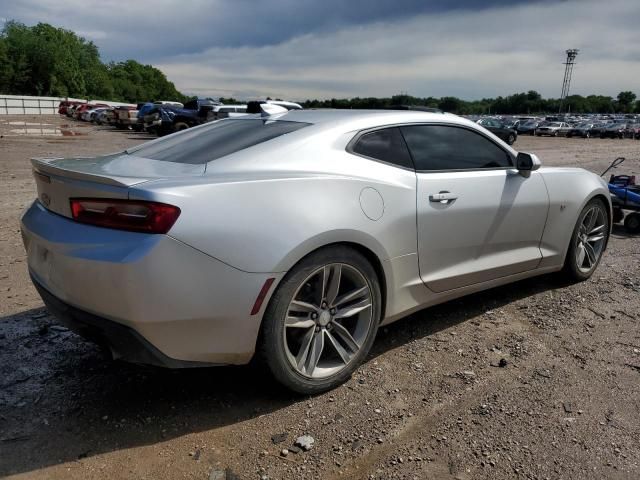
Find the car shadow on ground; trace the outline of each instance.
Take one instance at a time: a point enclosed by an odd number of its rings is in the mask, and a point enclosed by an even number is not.
[[[0,318],[0,460],[0,476],[30,471],[103,453],[161,442],[192,433],[214,430],[281,409],[308,399],[283,390],[258,365],[204,369],[168,370],[108,361],[98,348],[59,326],[43,307]],[[547,275],[486,291],[418,312],[381,330],[368,361],[414,339],[427,337],[483,314],[487,311],[540,292],[566,286],[555,276]]]

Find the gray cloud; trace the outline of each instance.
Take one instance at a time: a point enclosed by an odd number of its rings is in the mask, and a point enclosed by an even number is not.
[[[44,21],[69,28],[96,42],[106,58],[132,58],[159,66],[182,91],[204,95],[219,95],[246,98],[271,95],[293,99],[391,95],[402,91],[421,96],[455,95],[465,98],[477,98],[535,89],[548,96],[558,96],[562,78],[564,49],[581,48],[571,92],[615,94],[621,90],[637,88],[634,79],[639,77],[637,20],[640,16],[640,4],[634,0],[579,0],[555,1],[493,0],[481,3],[475,0],[437,0],[429,2],[417,0],[374,1],[312,0],[192,0],[185,2],[163,0],[127,2],[116,0],[23,0],[19,2],[0,1],[1,15],[30,23]]]
[[[636,26],[627,19],[640,18],[640,5],[633,1],[613,0],[607,2],[575,0],[561,3],[519,5],[475,11],[462,11],[417,15],[407,18],[349,27],[330,33],[315,33],[298,36],[280,44],[255,47],[215,47],[198,54],[173,56],[161,62],[160,67],[184,90],[203,93],[243,96],[246,92],[300,99],[313,98],[390,95],[403,91],[416,95],[435,96],[455,95],[467,98],[501,95],[533,88],[548,96],[559,96],[563,67],[564,49],[581,48],[574,76],[572,92],[615,94],[622,89],[636,89],[640,66],[635,59],[639,39]]]
[[[354,25],[365,25],[372,22],[408,19],[415,15],[447,11],[482,10],[493,6],[526,3],[531,0],[381,0],[188,0],[184,1],[166,0],[139,0],[127,2],[120,0],[0,0],[0,10],[5,16],[31,24],[44,21],[80,32],[88,38],[96,41],[107,60],[133,58],[150,61],[162,56],[198,52],[213,47],[230,47],[274,45],[307,33],[327,33]],[[549,2],[558,0],[532,0],[537,2]]]

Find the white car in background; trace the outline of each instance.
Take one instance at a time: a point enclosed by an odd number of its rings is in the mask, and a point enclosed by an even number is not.
[[[538,127],[535,131],[535,136],[542,136],[544,135],[557,137],[558,136],[565,136],[573,126],[565,122],[549,122],[551,123],[544,124]]]
[[[211,111],[207,112],[207,121],[211,121],[220,120],[220,119],[234,117],[247,115],[247,104],[243,105],[224,105],[214,106]]]

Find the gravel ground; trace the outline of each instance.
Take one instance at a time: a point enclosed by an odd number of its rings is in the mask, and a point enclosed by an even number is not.
[[[12,478],[83,479],[103,478],[176,479],[334,479],[393,478],[416,479],[595,479],[640,478],[640,238],[629,236],[617,225],[601,264],[591,281],[569,286],[554,276],[543,276],[481,293],[420,312],[381,330],[369,359],[345,386],[313,398],[295,396],[275,386],[259,367],[242,367],[173,371],[139,367],[105,360],[99,350],[60,326],[49,316],[29,281],[18,226],[19,215],[36,194],[28,160],[32,156],[66,156],[116,151],[148,139],[145,135],[80,124],[59,117],[0,117],[0,475]],[[579,166],[600,173],[616,155],[630,158],[619,172],[640,173],[640,142],[629,140],[576,139],[521,137],[515,147],[538,154],[546,165]],[[295,453],[295,438],[306,433],[316,439],[311,451]]]

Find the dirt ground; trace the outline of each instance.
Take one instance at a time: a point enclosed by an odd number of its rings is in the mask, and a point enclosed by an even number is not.
[[[601,265],[590,281],[569,286],[554,276],[545,276],[494,289],[417,313],[380,331],[369,359],[345,386],[313,398],[300,397],[281,390],[256,366],[170,371],[106,361],[99,350],[59,325],[48,315],[28,278],[19,229],[19,215],[36,195],[28,158],[35,156],[68,156],[116,151],[148,139],[145,135],[70,122],[63,117],[0,117],[0,477],[19,479],[260,479],[561,479],[640,479],[640,240],[616,226]],[[538,154],[545,165],[580,166],[598,173],[617,155],[630,159],[618,171],[640,174],[640,142],[632,140],[573,139],[521,137],[514,147]],[[304,433],[313,436],[316,444],[309,452],[279,454]]]

